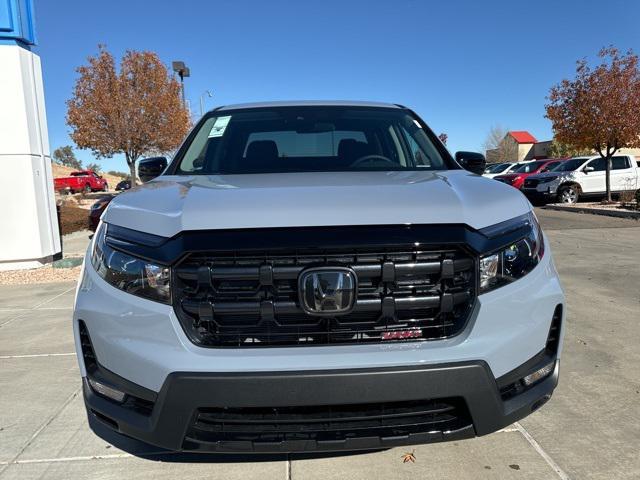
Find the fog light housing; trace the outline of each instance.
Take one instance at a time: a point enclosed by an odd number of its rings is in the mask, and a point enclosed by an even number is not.
[[[550,375],[553,371],[556,363],[554,359],[554,361],[546,365],[532,373],[522,378],[524,385],[528,387],[542,380]]]
[[[88,378],[88,381],[92,389],[97,393],[110,399],[120,403],[123,402],[126,395],[125,393],[114,388],[97,381],[91,378]]]

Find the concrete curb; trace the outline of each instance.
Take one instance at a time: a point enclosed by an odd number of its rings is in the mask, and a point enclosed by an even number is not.
[[[561,204],[547,204],[543,208],[551,210],[579,213],[584,213],[614,217],[640,220],[640,212],[617,210],[603,209],[575,206],[568,206]]]

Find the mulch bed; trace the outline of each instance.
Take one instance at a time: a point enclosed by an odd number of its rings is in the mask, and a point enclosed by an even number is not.
[[[89,210],[84,208],[63,204],[60,208],[60,222],[61,234],[64,235],[78,231],[84,230],[88,228],[88,222]]]

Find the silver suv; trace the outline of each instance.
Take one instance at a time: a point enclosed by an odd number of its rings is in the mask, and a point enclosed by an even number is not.
[[[454,159],[424,122],[412,111],[399,105],[351,102],[296,102],[228,106],[213,110],[201,119],[171,162],[159,157],[140,162],[139,175],[149,183],[118,195],[106,209],[85,260],[72,318],[89,422],[166,449],[211,452],[278,452],[369,449],[465,438],[491,433],[533,412],[549,399],[557,383],[564,315],[564,297],[547,242],[527,199],[510,186],[481,177],[485,162],[480,154],[459,151]]]

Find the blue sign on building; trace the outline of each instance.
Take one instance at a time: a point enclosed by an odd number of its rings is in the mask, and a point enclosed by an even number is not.
[[[35,45],[36,41],[33,12],[33,5],[32,0],[0,0],[0,43],[16,43],[24,46]]]

